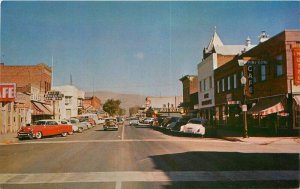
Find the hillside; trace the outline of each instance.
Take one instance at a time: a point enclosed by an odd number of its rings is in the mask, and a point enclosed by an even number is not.
[[[115,100],[119,99],[121,102],[121,107],[126,109],[126,113],[128,113],[128,109],[131,107],[136,106],[134,105],[140,106],[144,105],[146,97],[142,95],[130,94],[124,94],[112,92],[104,91],[98,91],[94,92],[94,95],[100,99],[102,104],[108,99],[115,99]],[[86,92],[85,96],[88,97],[88,96],[92,96],[93,93],[91,92]]]

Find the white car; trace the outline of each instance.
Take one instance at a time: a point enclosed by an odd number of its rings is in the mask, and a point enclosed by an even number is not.
[[[98,118],[97,124],[104,124],[105,123],[105,119],[101,118]]]
[[[139,119],[137,118],[131,118],[129,122],[130,127],[131,126],[134,126],[139,125]]]
[[[205,125],[207,121],[205,119],[201,118],[192,118],[194,119],[190,119],[186,125],[181,126],[181,127],[180,131],[186,133],[199,134],[203,136],[205,133],[205,129],[204,125]]]
[[[154,120],[154,118],[146,118],[143,122],[146,124],[152,124]]]

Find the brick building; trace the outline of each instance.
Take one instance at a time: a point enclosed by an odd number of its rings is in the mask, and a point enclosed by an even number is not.
[[[96,113],[100,110],[101,106],[101,101],[98,97],[94,96],[90,97],[85,97],[83,101],[83,111],[86,113]]]
[[[182,83],[183,87],[183,102],[180,106],[184,108],[185,113],[191,113],[195,111],[193,110],[198,110],[198,76],[196,75],[186,75],[179,79]]]
[[[241,104],[246,103],[248,110],[247,119],[250,130],[253,128],[265,128],[274,133],[280,130],[298,129],[300,128],[299,115],[299,102],[300,86],[295,84],[295,76],[294,72],[300,72],[300,68],[294,71],[293,56],[293,52],[300,47],[300,30],[286,30],[267,40],[263,40],[260,44],[248,51],[236,57],[231,61],[215,70],[214,74],[216,90],[215,91],[215,112],[216,124],[220,126],[242,126]],[[245,99],[244,96],[244,88],[240,80],[243,75],[247,78],[245,90]],[[246,62],[252,59],[244,66],[239,65],[239,62]]]
[[[17,130],[17,128],[25,124],[39,119],[48,118],[52,117],[52,107],[50,103],[44,100],[44,94],[51,89],[52,69],[45,64],[29,65],[24,66],[22,65],[6,65],[3,63],[0,64],[0,83],[16,83],[16,91],[17,93],[16,100],[13,104],[7,103],[3,103],[1,104],[3,112],[6,110],[12,112],[12,106],[14,114],[10,113],[9,120],[7,116],[2,115],[2,120],[8,120],[1,124],[2,128],[0,132],[5,133],[9,131],[13,132]],[[3,129],[12,127],[15,129]]]

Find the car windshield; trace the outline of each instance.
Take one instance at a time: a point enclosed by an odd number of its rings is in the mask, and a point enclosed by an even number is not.
[[[188,123],[197,124],[205,124],[206,122],[206,120],[204,119],[192,119],[188,121]]]

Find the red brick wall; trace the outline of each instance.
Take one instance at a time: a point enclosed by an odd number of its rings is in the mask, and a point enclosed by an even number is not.
[[[3,83],[16,83],[18,88],[19,87],[24,87],[28,85],[30,85],[39,89],[40,89],[41,93],[45,93],[45,92],[50,90],[51,88],[51,79],[52,69],[46,65],[45,64],[41,64],[29,66],[7,66],[1,63],[0,68],[0,82]]]

